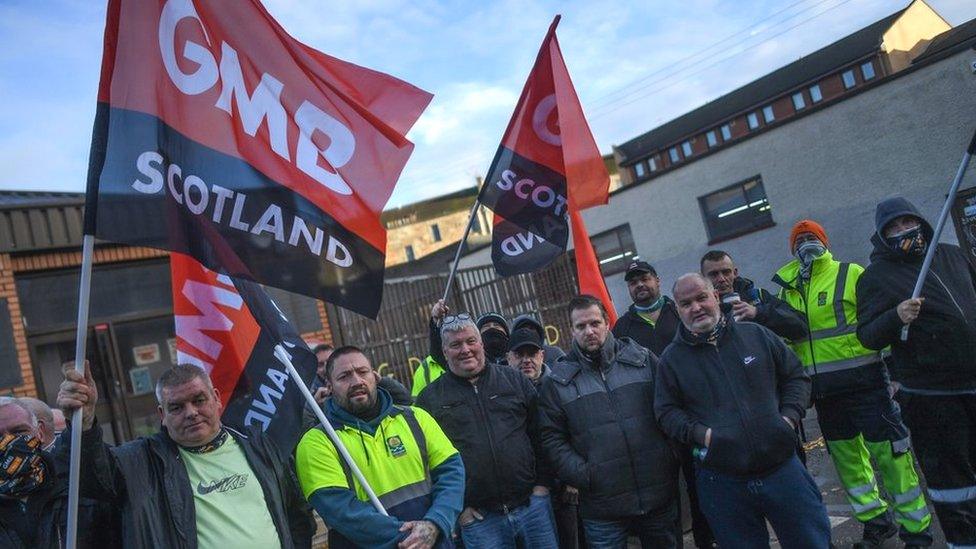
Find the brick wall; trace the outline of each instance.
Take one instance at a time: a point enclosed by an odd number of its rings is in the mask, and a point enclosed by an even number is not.
[[[20,386],[0,388],[0,393],[6,394],[11,392],[16,396],[38,396],[28,345],[26,332],[21,316],[20,303],[16,288],[15,277],[25,273],[59,269],[78,268],[81,262],[81,250],[68,250],[16,256],[9,254],[0,254],[0,297],[8,300],[15,345],[23,382]],[[148,248],[121,246],[105,246],[95,248],[93,259],[94,264],[105,264],[152,259],[169,256],[167,252]],[[332,343],[332,335],[325,306],[322,301],[316,301],[323,328],[319,331],[302,334],[304,340]]]

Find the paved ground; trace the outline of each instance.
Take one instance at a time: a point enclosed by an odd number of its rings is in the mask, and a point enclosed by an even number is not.
[[[803,420],[808,440],[807,447],[807,466],[823,495],[833,530],[832,541],[838,549],[848,548],[861,539],[861,524],[853,517],[851,507],[847,502],[841,485],[822,439],[813,409],[810,416]],[[932,532],[935,539],[933,547],[946,547],[946,542],[936,517],[933,512],[933,521]],[[902,547],[902,543],[896,537],[883,545],[887,549]],[[694,547],[690,533],[685,538],[685,547]],[[772,536],[772,547],[776,548],[780,547]]]

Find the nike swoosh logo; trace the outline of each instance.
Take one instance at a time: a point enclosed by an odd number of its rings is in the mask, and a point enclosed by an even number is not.
[[[751,363],[755,360],[755,357],[753,356],[748,356],[750,357],[746,357],[743,361],[745,365],[747,365]]]
[[[218,480],[212,481],[206,484],[202,481],[198,482],[197,491],[199,495],[207,495],[214,492],[224,492],[244,487],[247,481],[247,474],[235,474]]]

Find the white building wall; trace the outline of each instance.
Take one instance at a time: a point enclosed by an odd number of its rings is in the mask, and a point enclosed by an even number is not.
[[[639,255],[657,267],[666,294],[677,275],[697,269],[700,257],[711,248],[724,249],[734,257],[742,275],[775,292],[770,277],[789,258],[788,237],[793,223],[810,217],[824,225],[835,257],[867,265],[871,248],[868,240],[874,230],[874,208],[881,199],[898,194],[907,197],[934,223],[963,153],[976,126],[976,78],[970,65],[976,58],[976,52],[968,50],[888,81],[877,87],[752,138],[639,185],[628,187],[612,195],[608,205],[583,212],[590,235],[629,223]],[[768,197],[775,226],[709,247],[698,197],[760,174]],[[617,307],[621,313],[631,303],[621,274],[607,282]],[[490,264],[490,249],[483,249],[462,259],[461,267]],[[963,188],[976,185],[976,165],[965,178]],[[942,241],[957,242],[950,221]]]

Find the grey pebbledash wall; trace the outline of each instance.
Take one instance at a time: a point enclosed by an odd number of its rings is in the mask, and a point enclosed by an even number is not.
[[[775,293],[770,277],[789,259],[788,238],[792,224],[803,218],[815,219],[825,227],[834,257],[864,265],[868,264],[875,206],[881,199],[899,194],[911,200],[934,225],[950,183],[976,125],[976,77],[971,66],[976,52],[967,50],[892,79],[848,99],[775,128],[641,184],[625,188],[613,194],[608,205],[584,211],[584,220],[591,235],[628,223],[639,255],[657,267],[665,293],[670,294],[671,283],[682,273],[697,270],[700,257],[712,247],[726,250],[734,257],[742,275]],[[757,175],[761,175],[776,226],[709,246],[698,197]],[[622,312],[631,304],[621,274],[606,280],[618,311]],[[461,267],[490,264],[490,247],[462,258]],[[971,166],[962,187],[976,186],[976,166]],[[950,221],[941,241],[956,243],[956,237]]]

